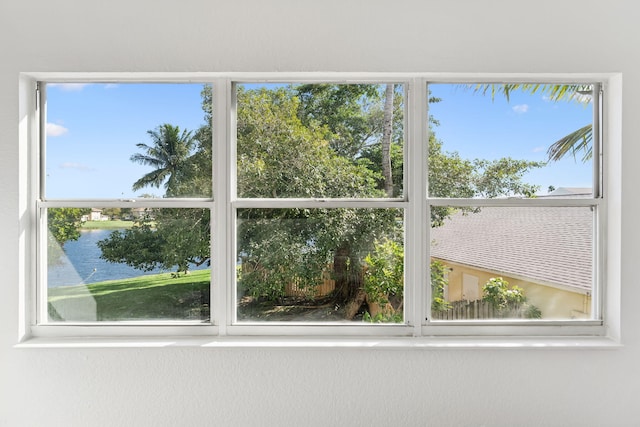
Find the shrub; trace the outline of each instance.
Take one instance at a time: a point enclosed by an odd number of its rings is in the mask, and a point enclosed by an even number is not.
[[[542,313],[538,308],[528,303],[523,289],[517,286],[509,287],[509,283],[501,277],[496,278],[490,278],[488,282],[483,286],[483,300],[489,302],[497,311],[502,317],[507,317],[542,318]]]

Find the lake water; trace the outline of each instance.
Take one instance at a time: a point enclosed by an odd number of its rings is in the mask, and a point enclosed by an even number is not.
[[[120,263],[110,263],[100,258],[101,251],[96,242],[105,239],[115,230],[81,230],[81,237],[76,241],[69,241],[65,243],[64,248],[65,256],[55,265],[48,267],[48,286],[53,287],[86,284],[109,280],[131,278],[149,274],[155,274],[175,270],[166,270],[158,269],[151,271],[142,271]],[[209,268],[206,264],[199,267],[192,266],[192,269],[200,269]]]

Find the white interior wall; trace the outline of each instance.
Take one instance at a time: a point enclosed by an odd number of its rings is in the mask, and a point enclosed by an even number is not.
[[[637,137],[640,133],[640,62],[637,17],[633,0],[457,0],[269,0],[153,0],[94,2],[79,0],[1,0],[0,11],[0,272],[0,426],[167,426],[212,425],[228,426],[331,425],[488,425],[632,426],[640,424],[640,371],[639,289],[634,268],[640,255],[639,199],[635,197],[640,171],[635,164],[640,155]],[[15,349],[19,326],[19,219],[18,73],[26,71],[337,71],[552,72],[621,72],[623,77],[622,239],[621,258],[623,348],[612,350],[545,349],[433,350],[202,348]]]

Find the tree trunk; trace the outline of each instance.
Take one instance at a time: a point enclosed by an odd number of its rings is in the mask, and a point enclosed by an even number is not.
[[[384,181],[384,189],[388,197],[393,197],[393,181],[391,163],[391,152],[390,154],[393,125],[393,113],[394,107],[393,103],[394,97],[394,84],[387,84],[385,92],[384,118],[383,121],[383,134],[381,144],[382,170]]]
[[[365,301],[366,297],[366,293],[363,289],[359,289],[358,291],[352,300],[350,300],[346,306],[345,313],[345,320],[352,320],[358,312],[360,308]]]
[[[336,299],[342,303],[346,304],[346,311],[345,318],[349,320],[355,316],[365,300],[366,295],[363,289],[363,275],[361,266],[358,259],[352,256],[351,249],[347,246],[342,246],[335,251],[333,268],[335,281],[335,291]]]
[[[343,302],[348,300],[350,296],[349,287],[349,274],[348,270],[349,248],[342,246],[335,251],[333,265],[335,285],[335,290],[337,298]]]

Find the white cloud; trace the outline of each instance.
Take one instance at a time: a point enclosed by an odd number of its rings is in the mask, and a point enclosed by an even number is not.
[[[68,133],[68,129],[63,126],[53,123],[46,123],[46,135],[49,137],[54,137],[61,136],[67,133]]]
[[[532,152],[535,153],[543,152],[547,150],[547,148],[543,146],[538,146],[533,149]]]
[[[104,89],[113,89],[118,87],[120,85],[113,83],[108,83],[104,85]]]
[[[512,107],[513,111],[519,114],[522,114],[527,112],[529,108],[530,107],[526,104],[520,104]]]
[[[94,169],[92,168],[87,165],[79,163],[69,162],[65,162],[60,165],[61,170],[62,169],[72,169],[84,171],[90,171]]]
[[[88,83],[50,83],[46,86],[51,87],[55,87],[59,88],[64,91],[79,91],[81,90],[85,87],[89,85]]]

